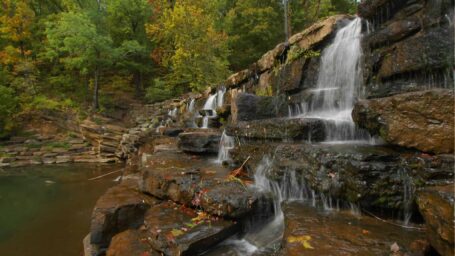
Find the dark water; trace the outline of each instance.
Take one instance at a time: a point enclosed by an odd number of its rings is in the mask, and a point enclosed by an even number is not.
[[[69,165],[35,166],[0,170],[0,256],[41,256],[82,255],[82,240],[89,230],[91,211],[98,197],[114,184],[114,180],[118,174],[114,174],[98,180],[91,181],[87,179],[122,168],[118,165],[73,164]]]

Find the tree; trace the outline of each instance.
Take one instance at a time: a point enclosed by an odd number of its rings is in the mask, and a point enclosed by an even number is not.
[[[12,117],[17,111],[17,107],[18,103],[15,94],[14,90],[5,86],[1,85],[0,86],[0,138],[1,138],[8,134],[12,127]]]
[[[116,48],[115,53],[116,65],[119,69],[126,70],[133,75],[133,83],[135,87],[137,96],[141,95],[143,79],[144,73],[150,72],[152,63],[150,56],[151,44],[147,37],[145,27],[146,22],[150,19],[151,13],[151,9],[147,0],[110,0],[107,5],[107,21],[110,34]]]
[[[186,86],[193,90],[198,91],[204,90],[208,87],[222,82],[226,77],[229,72],[227,57],[229,52],[227,46],[227,35],[221,32],[216,30],[215,23],[216,12],[213,11],[215,6],[211,0],[202,0],[186,1],[183,0],[179,1],[175,1],[173,5],[164,9],[158,21],[148,26],[148,32],[154,42],[161,46],[162,52],[162,62],[169,72],[166,77],[166,81],[173,87]]]
[[[238,70],[243,69],[261,57],[266,52],[272,48],[278,43],[284,40],[283,11],[281,1],[273,0],[246,0],[242,1],[237,1],[232,9],[227,13],[225,23],[225,28],[229,37],[229,48],[233,51],[229,58],[232,70]]]
[[[88,15],[84,13],[66,12],[68,13],[61,13],[58,23],[47,23],[46,33],[48,41],[47,56],[52,59],[57,59],[64,64],[67,69],[76,70],[82,74],[93,74],[94,91],[93,94],[93,108],[96,110],[99,106],[99,81],[102,71],[111,66],[112,62],[112,40],[107,36],[100,34],[95,24],[90,19]]]

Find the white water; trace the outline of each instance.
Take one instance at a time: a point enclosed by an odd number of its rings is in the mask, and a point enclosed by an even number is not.
[[[169,109],[168,116],[175,117],[177,116],[178,109],[175,107],[174,109],[170,110]]]
[[[360,18],[356,18],[343,28],[338,31],[332,44],[322,51],[317,84],[316,88],[309,90],[313,95],[311,101],[302,103],[301,105],[291,106],[289,111],[292,116],[296,115],[306,118],[315,118],[327,120],[326,131],[326,141],[330,142],[359,140],[372,143],[375,143],[367,132],[356,128],[351,115],[355,101],[360,95],[360,91],[362,87],[362,67],[361,63],[362,57],[361,39],[362,35],[362,22]]]
[[[220,140],[220,144],[219,148],[218,157],[216,161],[218,163],[223,163],[223,162],[231,160],[229,152],[234,148],[235,144],[234,137],[230,136],[227,135],[225,131],[224,130]]]
[[[193,113],[195,109],[195,100],[196,99],[192,98],[189,103],[188,106],[188,111],[191,113]]]
[[[210,110],[215,111],[215,110],[217,106],[217,93],[214,94],[209,96],[203,107],[203,110]]]
[[[225,87],[221,87],[218,91],[217,96],[217,107],[222,107],[224,103],[224,97],[226,90],[226,88]]]

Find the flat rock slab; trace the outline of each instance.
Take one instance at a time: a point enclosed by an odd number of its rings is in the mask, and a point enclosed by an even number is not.
[[[429,187],[423,190],[418,193],[417,202],[421,213],[425,220],[427,228],[428,239],[433,247],[442,255],[453,255],[454,251],[454,203],[455,199],[454,192],[454,184],[443,186]]]
[[[202,128],[201,131],[193,132],[188,132],[180,133],[178,137],[179,137],[179,148],[186,152],[195,153],[199,153],[199,154],[203,153],[214,154],[218,152],[219,147],[219,143],[221,136],[221,132],[204,131]]]
[[[228,135],[254,139],[269,139],[273,140],[290,139],[299,139],[315,141],[321,141],[325,139],[325,120],[308,118],[275,118],[273,119],[269,119],[239,122],[235,125],[227,127],[226,132]]]
[[[91,244],[95,245],[101,248],[106,248],[109,244],[112,237],[116,234],[127,229],[139,227],[143,222],[143,216],[147,209],[159,202],[159,200],[141,193],[137,187],[137,181],[130,179],[122,184],[121,184],[111,188],[102,196],[98,200],[93,211],[92,215],[90,231],[91,233]]]
[[[237,233],[240,229],[240,225],[233,221],[229,221],[208,215],[202,212],[196,212],[195,210],[170,202],[165,202],[154,206],[147,211],[144,218],[144,225],[141,229],[141,234],[146,238],[148,242],[154,249],[167,255],[197,255],[227,238]]]
[[[255,192],[242,183],[238,180],[231,180],[228,178],[229,170],[216,163],[208,161],[207,159],[191,156],[181,153],[160,152],[148,157],[146,167],[141,170],[143,177],[141,186],[141,190],[158,198],[166,200],[168,199],[192,207],[200,207],[211,214],[231,218],[240,218],[252,211],[259,202],[262,195]]]
[[[414,244],[424,240],[424,232],[406,229],[392,225],[383,222],[367,216],[356,216],[347,211],[338,211],[326,212],[302,203],[294,202],[285,204],[283,208],[285,216],[285,231],[283,239],[283,243],[284,255],[291,256],[297,256],[306,255],[310,256],[329,255],[360,255],[365,256],[372,255],[404,255],[404,253],[412,253],[409,255],[424,255],[415,253],[424,253],[414,251]],[[391,247],[395,242],[398,246],[399,252],[392,254]]]

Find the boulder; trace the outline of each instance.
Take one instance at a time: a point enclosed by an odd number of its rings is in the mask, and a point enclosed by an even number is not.
[[[204,131],[202,130],[198,132],[188,132],[180,133],[178,137],[179,137],[179,148],[185,152],[198,153],[209,153],[209,154],[218,152],[219,145],[219,141],[222,135],[218,132],[208,131]]]
[[[265,53],[255,64],[259,72],[263,72],[272,68],[280,55],[282,55],[285,51],[286,47],[285,43],[280,43],[273,49]]]
[[[225,84],[228,88],[235,87],[236,87],[253,75],[253,74],[250,70],[246,69],[229,76],[228,78],[225,82]]]
[[[429,187],[419,192],[417,198],[417,202],[421,213],[425,220],[427,231],[427,237],[431,244],[441,255],[446,256],[453,255],[455,250],[454,245],[454,203],[455,199],[454,192],[454,184],[443,186]]]
[[[400,94],[385,98],[361,101],[356,104],[352,114],[353,118],[357,125],[368,130],[372,135],[379,135],[388,143],[405,147],[418,149],[426,152],[441,153],[454,153],[454,117],[453,113],[454,105],[454,94],[453,90],[437,89],[432,90]]]
[[[231,106],[232,122],[234,124],[241,121],[247,121],[265,119],[287,116],[288,112],[287,105],[282,97],[258,96],[253,94],[241,93],[236,95]]]
[[[325,138],[325,127],[326,123],[322,119],[300,118],[276,118],[272,119],[257,120],[246,122],[240,122],[235,125],[228,126],[226,129],[227,134],[231,136],[235,136],[253,139],[269,139],[273,140],[290,139],[299,139],[315,141],[323,141]]]
[[[91,233],[91,244],[97,245],[101,248],[107,248],[111,239],[114,235],[130,228],[138,228],[143,222],[143,217],[146,210],[159,201],[152,197],[143,194],[139,192],[136,184],[130,180],[130,182],[118,185],[110,189],[102,196],[98,200],[93,211],[92,215],[90,231]]]
[[[389,24],[382,29],[376,32],[370,34],[366,39],[367,42],[371,48],[376,48],[396,42],[415,33],[421,29],[421,24],[419,19],[417,16],[414,16],[403,19],[397,20]]]

